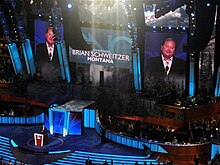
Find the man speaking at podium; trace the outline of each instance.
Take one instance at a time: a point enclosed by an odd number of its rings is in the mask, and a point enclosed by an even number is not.
[[[44,124],[41,129],[41,133],[43,134],[47,134],[48,131],[46,127],[45,126]]]
[[[44,124],[41,129],[41,132],[40,133],[44,135],[44,145],[46,145],[48,141],[48,131],[46,127],[45,126]]]

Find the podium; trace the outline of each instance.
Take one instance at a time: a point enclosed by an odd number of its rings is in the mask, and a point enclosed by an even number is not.
[[[44,146],[45,142],[45,137],[46,135],[45,134],[35,133],[34,134],[34,138],[35,146],[42,146],[40,147]]]

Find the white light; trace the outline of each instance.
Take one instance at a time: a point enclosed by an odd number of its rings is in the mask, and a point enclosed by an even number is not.
[[[40,17],[43,15],[39,14],[39,18]]]
[[[136,8],[134,8],[134,11],[136,11]]]
[[[182,27],[183,30],[186,30],[186,27]]]
[[[211,6],[210,5],[210,3],[207,3],[207,7]]]
[[[173,27],[168,27],[168,29],[171,29]]]
[[[72,4],[68,4],[67,6],[69,9],[72,8]]]
[[[153,26],[154,30],[156,27],[157,26]]]

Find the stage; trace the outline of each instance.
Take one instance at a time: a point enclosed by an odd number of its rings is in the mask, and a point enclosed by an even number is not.
[[[20,126],[0,125],[0,136],[9,137],[7,138],[13,139],[15,143],[19,146],[19,148],[26,152],[39,155],[36,157],[45,156],[43,161],[47,162],[47,158],[49,161],[51,154],[46,157],[46,153],[53,152],[60,152],[69,150],[70,152],[79,151],[85,151],[89,152],[98,153],[120,155],[145,156],[143,151],[141,150],[128,147],[112,142],[108,141],[105,143],[101,143],[101,138],[94,129],[84,128],[83,131],[83,135],[69,135],[65,137],[56,134],[52,135],[49,134],[48,144],[42,147],[34,146],[34,138],[33,136],[34,132],[39,132],[41,129],[41,125]],[[24,163],[27,158],[23,157]],[[32,161],[40,161],[35,159]],[[17,159],[20,160],[18,155]]]

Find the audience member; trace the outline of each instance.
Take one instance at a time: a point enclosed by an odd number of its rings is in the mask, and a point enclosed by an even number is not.
[[[197,152],[194,156],[194,165],[198,165],[199,163],[199,156]]]

